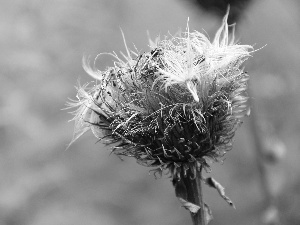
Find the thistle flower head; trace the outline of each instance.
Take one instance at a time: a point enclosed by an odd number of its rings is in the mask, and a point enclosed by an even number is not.
[[[228,13],[224,19],[212,42],[204,35],[196,31],[190,32],[187,27],[187,31],[178,36],[168,38],[151,45],[151,51],[139,54],[127,48],[126,44],[127,55],[123,54],[123,60],[114,53],[110,54],[115,58],[114,66],[101,71],[90,68],[88,61],[84,60],[84,68],[97,82],[93,85],[85,85],[78,88],[78,101],[73,102],[68,105],[77,108],[74,112],[75,129],[73,142],[90,128],[96,137],[102,140],[107,144],[114,144],[112,150],[114,154],[135,157],[141,165],[156,167],[160,172],[165,170],[175,176],[179,176],[183,172],[190,170],[195,171],[199,165],[208,167],[206,160],[210,158],[217,160],[225,154],[232,147],[232,140],[241,117],[245,115],[247,109],[245,93],[247,86],[248,76],[241,67],[242,63],[249,57],[251,46],[236,44],[233,35],[229,38],[227,19]]]

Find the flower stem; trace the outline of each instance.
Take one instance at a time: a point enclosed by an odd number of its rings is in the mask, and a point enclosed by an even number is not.
[[[201,177],[202,167],[200,167],[200,168],[196,170],[196,175],[194,179],[193,175],[190,170],[187,171],[187,175],[186,177],[182,176],[183,177],[183,181],[186,187],[187,191],[187,201],[188,201],[198,206],[200,206],[200,208],[197,213],[192,213],[191,211],[191,216],[193,221],[193,225],[206,225],[205,219],[204,206],[203,195],[202,186],[202,182]]]

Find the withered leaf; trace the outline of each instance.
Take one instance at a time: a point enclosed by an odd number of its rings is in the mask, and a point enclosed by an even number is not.
[[[211,177],[209,177],[204,179],[205,182],[208,186],[216,189],[221,197],[232,207],[235,209],[235,205],[234,204],[230,198],[226,196],[225,192],[225,188],[218,182],[213,178]]]
[[[213,217],[212,212],[209,206],[205,203],[204,202],[204,206],[205,220],[207,225],[211,220],[213,220]]]
[[[180,202],[181,202],[183,207],[188,210],[192,213],[196,214],[198,212],[200,208],[201,207],[185,200],[184,199],[179,197],[180,198],[178,198]]]

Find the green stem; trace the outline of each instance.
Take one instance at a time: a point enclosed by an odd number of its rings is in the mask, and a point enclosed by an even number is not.
[[[187,193],[187,201],[199,206],[201,207],[197,213],[191,213],[191,216],[193,221],[193,225],[206,225],[205,218],[204,207],[203,194],[202,187],[202,183],[201,176],[202,168],[201,166],[199,170],[198,168],[196,172],[196,176],[193,180],[193,175],[189,170],[186,177],[182,176],[183,177],[182,179],[186,187]]]

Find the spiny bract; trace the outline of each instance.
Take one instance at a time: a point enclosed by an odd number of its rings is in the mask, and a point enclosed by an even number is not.
[[[75,129],[72,143],[90,128],[95,136],[108,144],[113,144],[113,151],[116,155],[135,157],[141,165],[156,167],[157,171],[165,171],[170,172],[172,176],[178,176],[190,169],[192,174],[199,165],[208,167],[206,160],[210,158],[217,160],[232,148],[232,140],[241,117],[245,115],[247,109],[245,91],[247,87],[248,76],[240,66],[250,55],[252,47],[248,45],[239,45],[234,42],[234,35],[228,33],[227,14],[224,19],[212,42],[204,35],[196,31],[192,32],[188,30],[179,36],[167,38],[161,41],[152,42],[150,52],[139,54],[127,48],[126,44],[127,55],[122,54],[124,59],[119,58],[115,53],[111,54],[115,59],[114,66],[102,71],[90,69],[88,61],[84,60],[84,69],[98,82],[94,85],[87,84],[78,88],[78,101],[70,102],[68,107],[77,107],[74,112]]]

